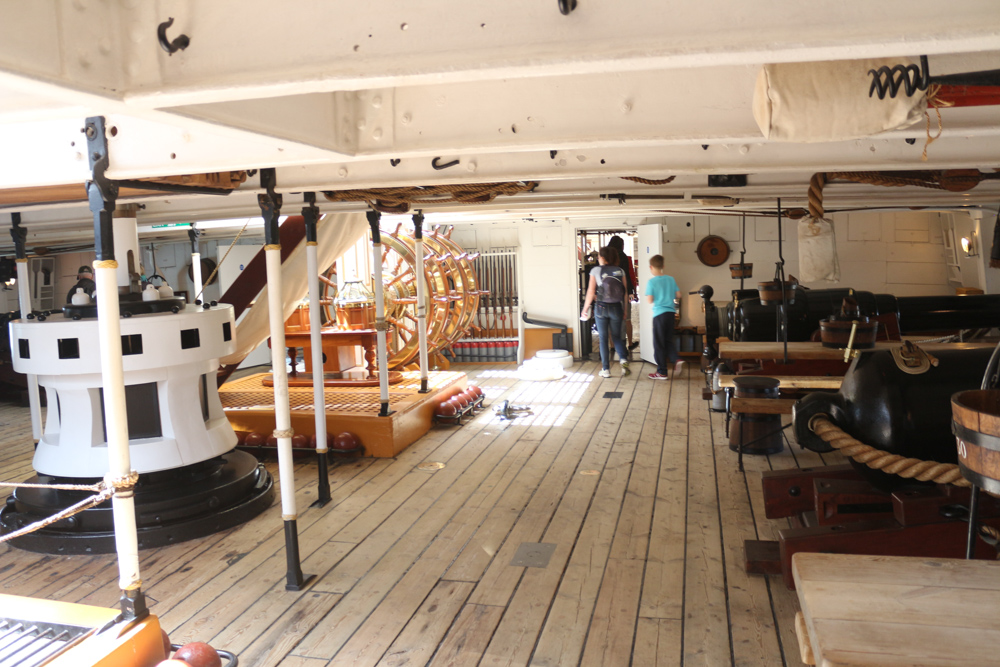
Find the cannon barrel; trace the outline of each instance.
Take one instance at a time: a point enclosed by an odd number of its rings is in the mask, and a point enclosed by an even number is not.
[[[951,396],[957,392],[979,387],[992,351],[989,347],[968,348],[961,344],[953,344],[933,352],[939,363],[922,373],[914,374],[904,371],[897,363],[891,351],[885,350],[862,353],[851,365],[838,393],[813,392],[795,403],[793,410],[793,428],[799,445],[820,453],[832,451],[831,446],[811,431],[809,422],[816,414],[825,414],[845,432],[864,443],[894,454],[944,463],[957,463],[956,441],[952,433]],[[901,485],[903,479],[851,462],[871,482],[880,488],[889,489]]]
[[[819,327],[819,321],[838,311],[844,298],[849,295],[856,299],[862,313],[870,317],[893,316],[897,321],[901,333],[992,327],[1000,327],[1000,295],[938,296],[899,297],[892,295],[845,289],[808,290],[796,289],[795,302],[787,305],[789,341],[806,341]],[[736,341],[767,341],[776,339],[776,305],[762,305],[755,289],[734,292],[734,300],[727,305],[725,318],[720,318],[718,335],[725,335]],[[705,322],[710,328],[713,322]]]

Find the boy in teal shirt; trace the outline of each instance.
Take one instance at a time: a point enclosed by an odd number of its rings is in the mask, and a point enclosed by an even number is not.
[[[674,364],[674,374],[681,372],[684,362],[677,359],[677,352],[673,344],[676,307],[680,303],[681,293],[674,278],[663,274],[664,266],[664,259],[662,255],[656,255],[650,258],[650,266],[652,277],[646,283],[645,295],[648,303],[652,304],[654,348],[654,358],[657,365],[656,372],[648,374],[649,378],[655,380],[668,380],[667,369],[669,364]]]

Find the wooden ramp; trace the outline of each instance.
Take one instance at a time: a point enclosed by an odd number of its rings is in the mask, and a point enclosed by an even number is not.
[[[327,430],[329,435],[345,432],[355,433],[364,447],[366,456],[393,457],[430,430],[433,425],[434,410],[442,400],[465,389],[467,385],[466,374],[459,372],[429,372],[428,393],[420,394],[420,372],[404,372],[402,381],[389,387],[389,406],[392,413],[387,417],[379,417],[380,401],[379,387],[326,388],[324,394],[326,402]],[[275,429],[273,388],[264,386],[263,381],[270,378],[270,373],[260,373],[226,383],[218,390],[223,409],[234,429],[242,436],[252,432],[268,436]],[[292,427],[297,434],[315,435],[315,416],[312,387],[289,387]]]
[[[299,460],[295,474],[303,571],[318,576],[315,585],[302,593],[284,591],[285,556],[280,504],[248,523],[220,534],[141,553],[144,589],[173,641],[203,640],[238,653],[241,667],[367,665],[725,666],[794,667],[801,665],[794,627],[797,597],[776,577],[749,575],[744,572],[743,545],[745,539],[772,539],[789,523],[764,518],[760,471],[841,463],[842,458],[789,449],[770,457],[745,457],[746,473],[740,473],[724,436],[723,417],[700,398],[705,377],[689,366],[676,381],[649,381],[650,365],[635,362],[632,376],[598,379],[596,363],[577,364],[562,381],[535,383],[517,381],[513,365],[462,367],[493,403],[502,399],[533,406],[534,415],[504,422],[487,410],[462,427],[437,426],[395,457],[353,460],[331,469],[332,503],[315,509],[315,462]],[[111,606],[118,600],[117,571],[112,556],[42,556],[0,545],[0,592]],[[27,409],[1,407],[0,479],[20,479],[30,474],[30,423]]]

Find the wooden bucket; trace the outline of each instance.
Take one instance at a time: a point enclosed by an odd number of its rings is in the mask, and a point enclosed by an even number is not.
[[[1000,390],[969,390],[954,394],[951,399],[953,419],[952,428],[956,438],[958,450],[958,462],[961,473],[965,479],[993,494],[1000,494]]]
[[[753,269],[753,263],[737,263],[728,265],[731,272],[731,277],[735,279],[744,279],[752,277]]]
[[[788,281],[781,282],[777,280],[759,283],[758,287],[760,303],[766,306],[782,304],[782,295],[784,292],[785,298],[785,302],[790,305],[794,303],[795,297],[795,289],[796,283]]]
[[[820,339],[824,347],[842,349],[848,347],[851,332],[855,320],[847,320],[829,319],[820,321]],[[878,323],[875,319],[870,321],[866,316],[857,320],[857,328],[852,345],[853,349],[870,349],[875,347],[878,327]]]
[[[777,414],[745,413],[735,413],[730,426],[729,447],[732,451],[740,451],[741,444],[745,455],[765,455],[778,453],[783,450],[783,437],[781,431],[781,416]],[[761,376],[740,376],[734,379],[736,398],[779,398],[780,379]]]

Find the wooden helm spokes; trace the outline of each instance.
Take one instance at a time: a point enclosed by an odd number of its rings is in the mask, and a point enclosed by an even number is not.
[[[464,337],[472,323],[479,304],[478,281],[468,254],[459,246],[444,235],[433,232],[424,235],[424,280],[428,352],[433,353],[451,345]],[[399,225],[393,230],[382,229],[382,262],[385,314],[390,330],[387,340],[389,369],[397,369],[415,361],[419,351],[415,242],[412,232]],[[327,322],[337,320],[332,303],[336,291],[330,287],[336,284],[335,267],[331,267],[323,277],[323,300]]]

